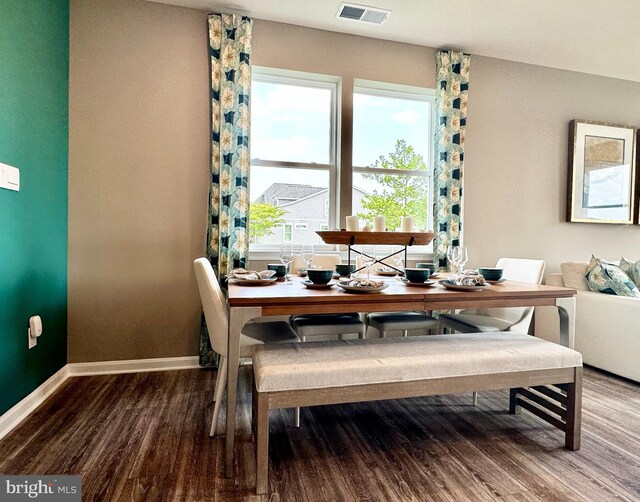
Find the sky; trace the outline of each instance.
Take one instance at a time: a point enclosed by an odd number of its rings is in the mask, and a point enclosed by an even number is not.
[[[314,163],[330,163],[330,108],[331,94],[329,89],[303,87],[278,83],[254,81],[252,85],[252,116],[251,159]],[[353,165],[362,167],[369,166],[381,155],[387,155],[392,152],[398,139],[403,139],[427,160],[431,139],[429,135],[430,103],[355,93],[354,98],[353,137]],[[316,172],[259,166],[253,166],[250,181],[251,200],[255,199],[274,182],[301,183],[326,187],[329,181],[327,171]],[[367,181],[356,175],[353,183],[370,192],[375,187],[374,182]]]

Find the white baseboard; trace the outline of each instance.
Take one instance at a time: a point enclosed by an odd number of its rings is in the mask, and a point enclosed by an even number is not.
[[[66,366],[69,368],[69,376],[81,376],[115,374],[145,372],[177,370],[184,369],[199,368],[199,360],[198,356],[186,356],[184,357],[160,358],[130,360],[108,361],[81,363],[70,363]]]
[[[2,415],[0,417],[0,440],[26,418],[54,392],[70,377],[130,373],[177,370],[199,368],[199,356],[187,356],[185,357],[161,358],[130,360],[92,362],[86,363],[68,363],[27,396]]]
[[[65,365],[37,388],[19,402],[3,414],[0,418],[0,440],[29,415],[66,381],[69,376],[68,367]]]

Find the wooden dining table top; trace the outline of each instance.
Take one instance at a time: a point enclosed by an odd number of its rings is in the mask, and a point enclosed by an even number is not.
[[[314,313],[329,313],[350,312],[356,308],[363,311],[426,310],[476,307],[504,307],[556,305],[556,299],[571,297],[577,293],[573,289],[555,286],[538,285],[509,281],[489,285],[481,290],[458,291],[448,289],[436,282],[445,278],[447,274],[441,274],[434,285],[430,287],[421,287],[409,286],[393,277],[376,276],[372,274],[372,278],[385,281],[389,286],[378,293],[349,293],[336,286],[326,289],[310,289],[304,286],[303,282],[306,278],[294,276],[291,284],[280,282],[262,286],[249,286],[234,284],[231,280],[228,285],[228,304],[231,308],[238,307],[261,307],[264,315],[280,315],[306,313],[312,305]]]

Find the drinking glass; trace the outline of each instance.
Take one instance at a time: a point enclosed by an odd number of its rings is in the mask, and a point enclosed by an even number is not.
[[[314,249],[313,244],[303,244],[301,247],[301,256],[306,265],[306,268],[309,269],[314,256]]]
[[[294,250],[293,245],[289,244],[282,244],[280,252],[280,260],[283,265],[285,265],[286,270],[285,275],[286,280],[286,284],[290,284],[292,283],[289,272],[289,268],[294,258]]]
[[[376,260],[376,255],[375,246],[368,245],[361,247],[361,251],[363,263],[367,270],[367,279],[370,280],[370,270]]]
[[[461,273],[464,271],[464,267],[468,260],[468,252],[466,247],[459,247],[458,260],[459,273]]]
[[[451,265],[451,269],[453,273],[457,273],[457,266],[460,254],[460,246],[448,246],[447,251],[447,259]]]

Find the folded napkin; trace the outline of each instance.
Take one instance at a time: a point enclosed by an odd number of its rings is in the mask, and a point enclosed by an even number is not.
[[[451,275],[448,280],[456,285],[463,286],[470,286],[483,285],[485,284],[485,280],[483,276],[478,274],[473,270],[468,270],[470,271],[465,271],[461,274]]]
[[[372,280],[356,275],[352,275],[346,285],[350,287],[373,288],[378,288],[384,286],[384,281]]]
[[[272,270],[255,271],[251,270],[246,270],[243,268],[233,269],[227,278],[233,278],[245,280],[253,280],[268,279],[272,277],[276,274],[276,271]]]

